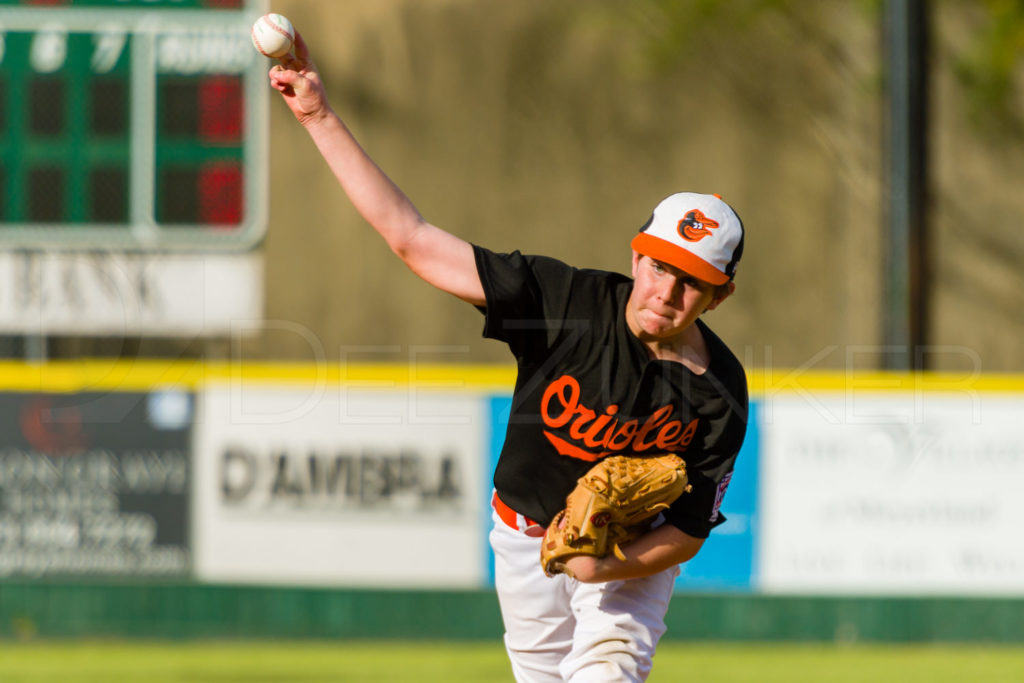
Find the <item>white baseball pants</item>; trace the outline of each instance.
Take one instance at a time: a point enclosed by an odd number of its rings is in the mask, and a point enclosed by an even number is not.
[[[505,643],[515,678],[520,683],[609,683],[645,681],[650,672],[657,642],[666,630],[664,619],[679,570],[676,566],[649,577],[596,584],[581,583],[563,574],[550,578],[544,574],[539,562],[541,541],[507,525],[494,513],[490,540],[495,556],[495,581],[506,632]]]

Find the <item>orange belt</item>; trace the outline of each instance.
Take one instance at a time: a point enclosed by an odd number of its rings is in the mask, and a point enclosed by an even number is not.
[[[538,537],[544,535],[546,529],[533,520],[518,513],[502,501],[495,492],[492,498],[492,504],[499,518],[510,528],[522,531],[527,535],[533,537]]]

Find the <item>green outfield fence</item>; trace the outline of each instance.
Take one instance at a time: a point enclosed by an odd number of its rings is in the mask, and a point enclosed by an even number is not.
[[[496,597],[492,591],[409,590],[368,590],[143,583],[75,583],[0,581],[0,639],[108,637],[175,639],[218,638],[297,638],[302,639],[379,638],[472,640],[501,638],[502,628]],[[668,614],[666,638],[690,640],[765,640],[811,642],[963,642],[1024,643],[1024,598],[888,597],[803,597],[750,595],[702,595],[676,594]]]

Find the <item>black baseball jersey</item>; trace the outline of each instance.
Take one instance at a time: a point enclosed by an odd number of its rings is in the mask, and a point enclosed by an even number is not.
[[[493,479],[498,496],[515,510],[545,526],[560,511],[579,477],[599,459],[612,455],[676,453],[686,461],[692,491],[680,497],[665,513],[667,521],[693,537],[704,538],[725,519],[718,510],[745,434],[748,402],[746,376],[740,363],[722,341],[699,319],[698,324],[711,353],[709,371],[697,376],[681,363],[651,359],[645,345],[630,331],[624,315],[633,280],[618,273],[574,268],[549,257],[497,253],[475,246],[475,258],[486,296],[484,336],[507,342],[519,365],[507,433]]]

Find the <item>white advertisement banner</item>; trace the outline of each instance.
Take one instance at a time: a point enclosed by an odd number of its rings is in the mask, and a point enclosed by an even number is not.
[[[1024,594],[1024,423],[1024,399],[1007,395],[967,393],[957,394],[828,394],[773,397],[762,410],[761,534],[759,584],[762,590],[775,593],[936,594]]]
[[[144,253],[33,251],[0,251],[0,334],[50,335],[171,336],[210,336],[231,334],[234,320],[252,321],[263,316],[263,283],[262,258],[258,252],[223,254],[158,254]]]
[[[207,386],[200,395],[195,447],[194,564],[198,579],[213,582],[367,586],[479,587],[485,582],[486,439],[488,432],[486,402],[476,394],[428,392],[412,387],[381,391],[309,384],[295,387]]]

